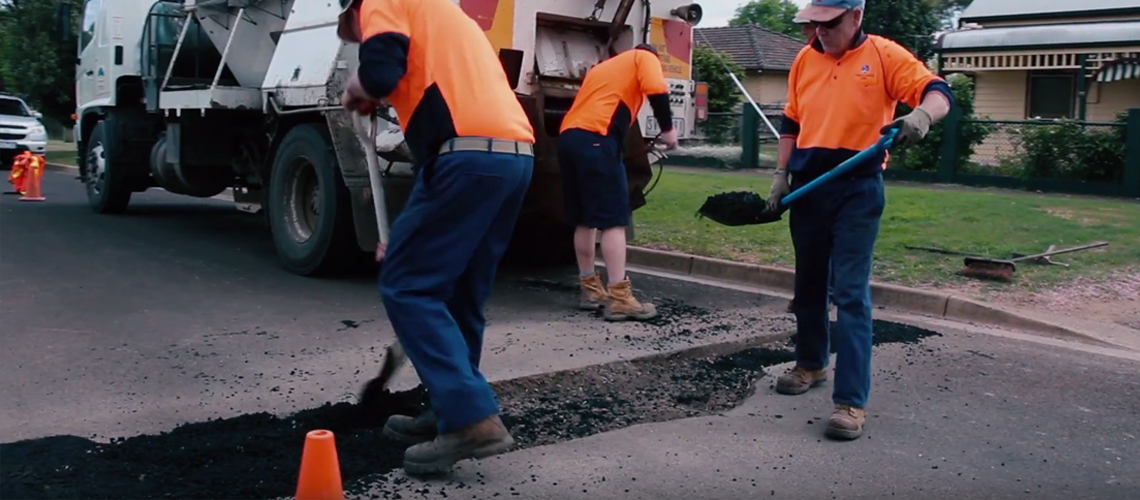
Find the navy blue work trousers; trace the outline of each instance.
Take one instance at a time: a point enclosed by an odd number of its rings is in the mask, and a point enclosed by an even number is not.
[[[484,309],[501,259],[509,243],[533,173],[533,156],[477,151],[462,151],[442,154],[418,171],[406,206],[393,223],[379,279],[379,292],[396,334],[426,389],[438,418],[439,433],[452,433],[499,412],[497,397],[479,369],[485,322]]]
[[[840,178],[820,186],[791,205],[789,223],[795,251],[795,284],[793,310],[797,321],[796,356],[798,365],[810,369],[822,369],[829,365],[830,341],[835,342],[836,362],[832,402],[861,408],[865,406],[871,386],[872,310],[870,296],[870,280],[873,248],[876,241],[885,204],[885,196],[882,175]],[[829,280],[833,300],[837,308],[836,332],[829,332]],[[807,183],[808,179],[799,179],[793,174],[792,190]]]

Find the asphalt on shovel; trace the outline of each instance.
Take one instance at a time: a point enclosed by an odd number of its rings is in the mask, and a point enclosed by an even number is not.
[[[710,219],[720,224],[728,226],[738,226],[768,224],[781,220],[789,205],[812,190],[848,172],[891,147],[899,129],[893,129],[882,135],[876,143],[824,174],[780,199],[775,209],[769,209],[764,198],[756,193],[748,191],[728,192],[710,196],[698,211],[697,217]]]
[[[352,113],[357,135],[366,154],[370,185],[378,228],[379,242],[386,246],[388,242],[389,231],[388,220],[378,154],[376,150],[376,135],[378,131],[378,122],[374,112],[370,117],[370,123],[365,123],[363,115]],[[387,385],[395,371],[407,362],[406,354],[397,338],[396,342],[386,347],[381,367],[378,375],[366,383],[360,395],[358,404],[366,409],[372,408],[383,403],[382,395],[386,392]]]

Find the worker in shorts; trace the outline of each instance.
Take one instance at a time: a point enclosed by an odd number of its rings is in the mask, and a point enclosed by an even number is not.
[[[432,411],[418,418],[394,416],[385,425],[384,434],[415,444],[405,451],[404,468],[410,474],[446,473],[457,460],[486,457],[506,451],[515,442],[499,417],[497,397],[479,369],[485,321],[484,308],[502,255],[507,247],[532,176],[534,132],[494,50],[481,28],[451,0],[343,0],[337,35],[346,41],[359,42],[359,68],[347,84],[341,103],[353,112],[373,110],[377,101],[391,101],[417,168],[411,195],[392,225],[388,248],[377,248],[377,259],[383,259],[378,288],[393,329],[429,394]]]
[[[908,50],[887,38],[863,33],[864,0],[814,0],[795,17],[809,21],[817,34],[795,57],[789,74],[788,97],[781,126],[776,169],[768,199],[769,206],[775,209],[783,196],[803,186],[876,143],[884,133],[896,133],[894,146],[909,146],[924,138],[932,124],[947,115],[954,100],[948,85]],[[783,394],[802,394],[826,381],[832,340],[837,354],[832,400],[835,405],[824,434],[836,439],[855,439],[862,435],[871,382],[872,316],[870,285],[872,254],[885,204],[883,177],[887,155],[883,152],[802,197],[790,207],[789,225],[795,252],[796,366],[777,380],[776,391]],[[837,309],[837,328],[829,332],[828,298],[829,280]],[[898,101],[906,102],[914,111],[898,118],[894,117]]]
[[[667,87],[658,53],[652,45],[643,44],[601,62],[588,71],[571,107],[562,122],[558,144],[558,154],[566,216],[575,227],[574,243],[581,290],[579,308],[589,310],[604,309],[603,317],[608,321],[647,320],[656,316],[656,306],[635,299],[626,270],[626,229],[631,221],[628,180],[623,160],[625,139],[643,104],[647,99],[662,131],[661,139],[670,149],[677,145],[677,135],[673,127]],[[595,235],[601,229],[601,250],[606,269],[608,288],[595,271]]]

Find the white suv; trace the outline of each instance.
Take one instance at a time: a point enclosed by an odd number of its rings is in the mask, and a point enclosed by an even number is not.
[[[24,151],[30,151],[36,154],[43,155],[46,150],[48,139],[45,127],[40,121],[42,114],[38,112],[30,110],[23,100],[10,94],[0,94],[0,168],[9,169],[15,156]]]

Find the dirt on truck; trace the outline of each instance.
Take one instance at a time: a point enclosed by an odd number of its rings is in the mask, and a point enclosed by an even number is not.
[[[357,68],[357,45],[343,42],[336,35],[338,3],[291,0],[86,0],[77,34],[57,22],[56,35],[64,40],[75,39],[79,53],[76,80],[77,119],[74,128],[80,172],[92,210],[105,214],[129,213],[131,194],[156,187],[181,195],[206,198],[231,190],[238,209],[265,215],[281,265],[291,273],[310,275],[339,271],[369,257],[378,240],[366,160],[350,115],[340,109],[338,100],[349,77]],[[700,5],[669,0],[455,0],[486,33],[537,134],[535,173],[506,259],[545,263],[573,262],[572,227],[564,221],[556,146],[559,127],[587,70],[608,56],[647,42],[657,47],[663,61],[679,138],[694,136],[698,101],[691,75],[692,28],[702,18]],[[377,140],[389,218],[397,217],[410,192],[414,171],[398,126],[382,120]],[[645,189],[654,176],[648,147],[659,128],[646,105],[624,141],[631,206],[635,211],[646,204]],[[70,19],[69,4],[60,3],[57,18]],[[389,111],[388,120],[397,124],[400,117]]]

